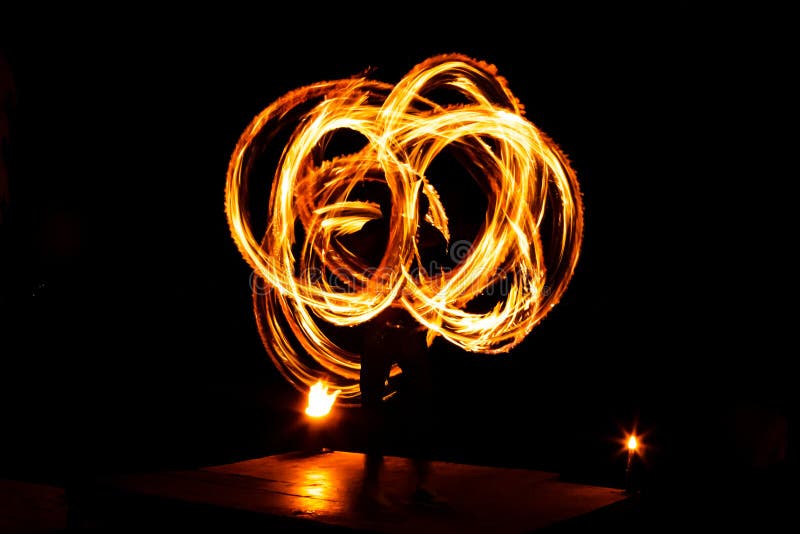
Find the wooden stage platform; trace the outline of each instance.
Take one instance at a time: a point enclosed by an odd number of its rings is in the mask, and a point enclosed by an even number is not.
[[[557,474],[533,470],[491,467],[440,462],[433,462],[433,486],[447,502],[443,508],[426,508],[409,502],[411,467],[408,459],[387,456],[384,466],[384,481],[387,495],[397,508],[390,513],[377,515],[365,512],[357,505],[364,458],[361,453],[323,450],[315,452],[286,453],[229,464],[190,470],[115,475],[98,479],[85,499],[82,522],[86,525],[118,531],[139,531],[143,528],[217,529],[228,532],[270,529],[274,531],[308,531],[398,533],[518,533],[540,531],[574,531],[568,525],[591,524],[584,519],[625,503],[627,496],[621,489],[562,482]]]

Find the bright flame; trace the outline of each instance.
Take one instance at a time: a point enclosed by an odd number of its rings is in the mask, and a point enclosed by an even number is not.
[[[259,113],[243,132],[229,162],[225,196],[228,225],[237,247],[262,285],[253,291],[254,309],[262,341],[276,367],[292,385],[302,392],[324,374],[347,400],[359,399],[360,354],[340,346],[319,322],[339,327],[361,325],[391,305],[402,305],[428,332],[428,344],[438,335],[466,351],[490,354],[504,353],[517,346],[560,300],[575,270],[583,234],[583,208],[577,178],[567,157],[550,138],[524,117],[524,108],[492,65],[456,53],[431,57],[415,67],[395,86],[361,76],[312,84],[287,93]],[[488,207],[473,242],[453,242],[449,251],[456,267],[443,271],[424,268],[415,238],[422,219],[417,211],[420,193],[429,200],[424,224],[432,224],[449,244],[450,234],[445,207],[426,173],[434,160],[447,149],[456,155],[485,193]],[[251,223],[249,192],[257,159],[282,134],[288,134],[286,145],[273,153],[282,154],[274,170],[265,227],[257,236]],[[380,264],[373,267],[339,239],[349,234],[356,236],[366,222],[387,216],[391,227]],[[356,133],[365,145],[349,154],[326,157],[326,148],[336,132]],[[390,214],[381,213],[377,203],[358,198],[358,187],[381,184],[391,196]],[[488,311],[467,310],[468,303],[502,285],[502,298]],[[445,90],[458,97],[458,105],[440,104],[432,98]],[[389,375],[395,378],[401,370],[394,364]]]
[[[321,417],[327,415],[330,411],[337,397],[341,392],[341,390],[337,390],[332,393],[328,393],[328,386],[320,380],[310,387],[308,398],[308,404],[305,411],[306,414],[312,417]]]
[[[627,442],[627,446],[628,450],[632,452],[637,450],[638,446],[638,441],[635,435],[631,435],[628,439]]]

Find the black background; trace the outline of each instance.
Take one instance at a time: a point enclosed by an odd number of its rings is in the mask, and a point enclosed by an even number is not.
[[[791,172],[787,165],[791,65],[780,13],[704,12],[676,8],[669,12],[514,13],[433,15],[407,10],[386,27],[386,18],[360,10],[308,18],[306,14],[193,18],[150,15],[42,24],[34,17],[8,20],[4,48],[16,89],[9,146],[10,208],[2,226],[2,294],[3,468],[10,474],[60,480],[72,473],[218,463],[293,448],[302,437],[302,397],[273,369],[259,339],[251,309],[248,268],[230,237],[223,208],[227,161],[242,130],[256,113],[287,91],[316,81],[343,78],[374,67],[373,77],[393,84],[417,63],[436,53],[458,52],[495,64],[533,123],[549,134],[570,157],[582,187],[586,227],[579,267],[563,299],[521,346],[504,356],[468,355],[437,339],[434,349],[437,386],[437,453],[442,459],[553,470],[575,479],[619,486],[624,468],[621,438],[636,426],[646,439],[642,467],[647,483],[718,484],[763,470],[757,452],[774,451],[776,442],[762,437],[788,420],[790,332],[789,257],[794,242],[785,236],[791,208]],[[357,448],[351,410],[343,411],[335,440],[339,448]]]

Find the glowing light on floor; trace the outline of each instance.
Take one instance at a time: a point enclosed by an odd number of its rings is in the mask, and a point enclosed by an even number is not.
[[[358,402],[359,350],[337,340],[331,329],[358,327],[391,305],[402,305],[428,332],[429,344],[437,335],[469,352],[501,355],[518,345],[558,303],[574,274],[583,234],[583,213],[578,181],[568,159],[555,142],[525,117],[524,109],[494,65],[455,53],[426,58],[395,85],[370,79],[367,75],[310,84],[283,95],[260,112],[243,131],[230,159],[225,190],[226,213],[232,238],[255,275],[253,302],[261,339],[277,369],[299,390],[305,392],[323,376],[343,401]],[[434,270],[422,263],[415,235],[420,224],[434,225],[455,256],[457,243],[452,243],[446,207],[428,174],[433,161],[447,149],[470,163],[468,173],[486,195],[487,209],[477,235],[458,251],[458,262],[449,270]],[[358,236],[367,222],[388,216],[390,230],[379,265],[372,265],[345,244],[344,236]],[[355,132],[365,143],[351,153],[326,156],[326,149],[338,131]],[[390,213],[382,213],[378,203],[357,194],[360,185],[383,183],[391,199]],[[503,296],[488,310],[469,309],[469,303],[502,282]],[[258,226],[251,207],[260,198],[268,199],[265,225]],[[271,150],[280,155],[274,168],[264,170],[258,159]],[[436,100],[443,90],[459,97],[456,105]],[[427,214],[417,214],[422,194],[428,202]],[[252,188],[261,180],[270,191]]]

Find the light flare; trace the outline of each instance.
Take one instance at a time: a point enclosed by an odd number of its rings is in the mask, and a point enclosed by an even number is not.
[[[341,390],[336,390],[332,393],[328,393],[329,387],[319,379],[315,384],[310,387],[308,395],[308,402],[305,413],[312,417],[322,417],[330,413],[333,405]]]
[[[578,181],[567,157],[554,141],[525,117],[524,109],[494,66],[457,53],[426,58],[394,86],[362,76],[316,83],[288,92],[260,112],[244,130],[230,158],[225,189],[225,208],[230,231],[240,253],[263,283],[252,298],[261,340],[273,362],[286,379],[301,392],[318,387],[320,376],[326,376],[342,402],[356,404],[359,400],[360,350],[349,347],[336,333],[359,327],[390,305],[402,305],[428,332],[429,345],[438,336],[469,352],[503,354],[517,346],[560,300],[575,271],[583,235],[583,208]],[[446,271],[423,265],[416,237],[420,224],[433,224],[449,247],[452,232],[445,205],[428,175],[432,162],[448,150],[470,163],[467,171],[486,194],[487,214],[464,257]],[[286,138],[279,160],[266,178],[271,182],[265,225],[259,229],[251,209],[252,184],[265,177],[256,173],[259,157]],[[346,244],[344,237],[360,237],[364,226],[383,217],[390,227],[378,265],[373,265]],[[329,156],[325,154],[333,135],[346,130],[364,141],[350,152]],[[379,184],[389,193],[390,206],[385,214],[376,203],[359,197],[358,189]],[[469,304],[499,285],[505,288],[502,297],[488,310],[469,309]],[[438,103],[434,98],[440,89],[459,95],[459,104]],[[393,365],[385,395],[391,397],[399,367]],[[427,214],[416,213],[421,194],[428,200]]]

